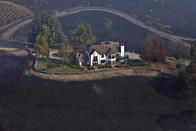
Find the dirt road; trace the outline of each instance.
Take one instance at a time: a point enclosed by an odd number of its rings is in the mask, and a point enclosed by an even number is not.
[[[153,27],[147,25],[143,22],[130,16],[130,15],[123,12],[119,11],[115,9],[100,7],[82,7],[78,8],[75,8],[60,12],[57,12],[56,15],[57,17],[61,17],[74,14],[77,13],[85,11],[100,11],[110,13],[117,15],[126,20],[142,28],[154,33],[158,34],[164,38],[169,39],[167,40],[175,41],[179,42],[186,43],[185,41],[193,41],[196,39],[192,38],[188,38],[175,35],[164,32],[157,29]],[[15,32],[26,25],[32,22],[32,19],[24,21],[23,22],[13,27],[7,32],[2,36],[2,39],[6,40],[7,39]]]

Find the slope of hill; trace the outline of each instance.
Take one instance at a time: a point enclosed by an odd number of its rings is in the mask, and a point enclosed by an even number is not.
[[[12,26],[22,21],[23,20],[27,19],[33,16],[33,12],[26,8],[22,6],[9,2],[4,1],[0,1],[0,34],[4,33],[4,32]]]
[[[62,25],[63,31],[66,35],[68,35],[70,31],[76,29],[79,24],[83,24],[87,23],[91,25],[92,25],[94,35],[98,38],[97,39],[96,43],[98,43],[100,41],[110,40],[123,42],[126,43],[126,48],[130,50],[138,49],[137,48],[137,47],[140,42],[141,38],[145,37],[146,33],[151,33],[147,31],[123,19],[122,19],[118,16],[112,14],[101,12],[94,11],[90,12],[87,11],[60,18],[60,21]]]
[[[125,0],[121,1],[117,0],[98,0],[100,1],[92,0],[57,0],[23,0],[7,0],[10,1],[16,2],[18,3],[26,6],[31,9],[35,11],[44,9],[49,10],[61,10],[69,8],[71,8],[82,5],[101,6],[113,8],[126,12],[152,26],[154,26],[162,30],[184,36],[192,37],[196,37],[196,24],[195,26],[196,20],[196,7],[195,9],[196,1],[194,0]]]

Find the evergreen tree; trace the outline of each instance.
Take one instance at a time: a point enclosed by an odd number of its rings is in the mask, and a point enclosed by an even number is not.
[[[50,33],[51,31],[50,37],[50,41],[48,42],[52,43],[57,42],[62,42],[63,38],[62,28],[61,25],[56,17],[52,14],[51,14],[48,21],[49,21],[49,25],[48,25],[50,28]]]
[[[71,31],[72,37],[71,39],[76,43],[81,45],[82,47],[83,45],[83,49],[86,45],[91,45],[95,40],[96,39],[94,35],[93,37],[93,33],[92,28],[89,24],[84,25],[85,24],[79,25],[78,25],[77,29],[72,32]]]
[[[36,43],[34,47],[36,56],[39,57],[40,56],[45,57],[49,57],[49,49],[48,44],[45,38],[46,37],[44,37],[40,35],[38,35],[36,41]]]
[[[36,14],[34,19],[32,23],[31,30],[31,31],[28,38],[29,42],[36,42],[36,39],[38,35],[43,35],[49,44],[50,45],[54,45],[57,41],[57,43],[62,42],[63,36],[62,38],[63,34],[62,30],[61,25],[56,17],[52,14],[48,14],[44,12],[44,13],[40,14],[42,15]]]
[[[36,42],[37,34],[38,36],[39,32],[41,32],[42,26],[41,20],[41,16],[39,14],[35,14],[34,20],[32,21],[31,30],[28,35],[28,41],[31,42]]]
[[[49,41],[50,37],[50,33],[51,35],[50,31],[50,27],[46,25],[42,25],[41,31],[39,35],[43,36],[46,40],[47,41]]]

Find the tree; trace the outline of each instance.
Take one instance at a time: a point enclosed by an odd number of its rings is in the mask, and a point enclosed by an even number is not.
[[[191,46],[190,55],[191,53],[192,58],[191,62],[184,71],[179,72],[179,75],[180,81],[181,79],[185,88],[193,89],[194,88],[195,90],[196,86],[196,42],[195,40]]]
[[[44,36],[38,35],[36,41],[36,43],[34,47],[36,56],[39,57],[40,56],[45,57],[49,57],[49,50],[50,52],[48,45],[48,44]]]
[[[40,33],[42,28],[41,17],[39,14],[35,14],[34,20],[32,22],[31,26],[31,30],[28,35],[28,41],[31,42],[36,42],[37,35]]]
[[[165,43],[163,39],[158,35],[156,35],[148,34],[144,40],[142,40],[138,48],[140,54],[143,59],[150,62],[164,62],[165,60],[166,54]]]
[[[87,45],[91,45],[95,40],[96,39],[94,35],[93,37],[93,33],[92,28],[89,24],[84,25],[83,23],[82,25],[78,25],[77,29],[71,32],[71,39],[76,43],[80,44],[83,48]]]
[[[62,42],[63,40],[63,34],[61,25],[57,18],[52,14],[51,13],[48,19],[48,21],[49,25],[48,25],[50,28],[51,35],[50,33],[49,43],[54,44],[56,42]]]
[[[188,44],[176,42],[170,41],[169,42],[168,41],[166,45],[167,49],[167,54],[170,56],[186,58],[190,57],[190,46]]]
[[[179,72],[179,76],[180,80],[182,80],[184,87],[187,88],[191,89],[196,88],[196,61],[193,60],[187,68],[183,71]]]
[[[196,55],[196,41],[194,41],[191,46],[191,48],[190,53],[192,57],[195,57]]]
[[[46,25],[42,25],[41,31],[39,35],[43,36],[46,40],[46,41],[50,41],[50,34],[51,36],[50,31],[50,27]]]
[[[63,37],[63,33],[62,30],[61,25],[56,17],[52,14],[48,14],[44,12],[44,13],[40,14],[42,15],[36,14],[31,26],[31,31],[29,32],[28,39],[29,42],[36,42],[36,40],[37,36],[41,34],[41,35],[45,37],[45,38],[49,44],[50,45],[54,45],[54,43],[58,42],[62,42]]]
[[[73,51],[73,47],[69,44],[65,44],[63,43],[59,51],[59,55],[62,57],[69,57]]]
[[[70,44],[66,44],[62,43],[62,45],[60,49],[59,48],[59,53],[60,57],[63,57],[63,61],[62,59],[63,64],[69,64],[70,63],[71,55],[73,52],[73,48]]]

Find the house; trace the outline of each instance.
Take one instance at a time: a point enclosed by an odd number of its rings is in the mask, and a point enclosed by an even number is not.
[[[90,47],[90,49],[85,51],[88,57],[88,63],[90,66],[107,65],[115,66],[117,62],[123,63],[124,62],[125,54],[125,45],[122,43],[110,41],[106,42],[100,42],[102,43],[98,45],[94,45]]]
[[[87,66],[95,66],[106,65],[115,66],[119,63],[126,64],[128,64],[129,60],[135,61],[139,61],[142,60],[140,56],[140,54],[134,52],[125,51],[125,47],[124,43],[122,43],[111,41],[107,41],[109,42],[102,42],[98,45],[93,45],[89,48],[85,50],[85,52],[80,53],[76,51],[76,64],[82,67]]]

